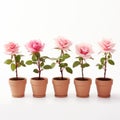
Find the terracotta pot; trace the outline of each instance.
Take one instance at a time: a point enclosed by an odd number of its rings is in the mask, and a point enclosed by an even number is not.
[[[110,97],[111,90],[113,82],[114,81],[110,78],[96,78],[96,85],[99,98],[100,97],[105,97],[103,98]]]
[[[60,77],[54,77],[56,78],[52,78],[54,79],[52,80],[55,94],[56,97],[67,97],[68,89],[70,81],[70,79],[68,78],[61,79]]]
[[[34,97],[39,98],[47,96],[46,95],[46,91],[48,80],[47,78],[43,77],[39,79],[38,77],[33,77],[35,78],[31,78],[31,83],[33,94]]]
[[[92,80],[89,78],[84,78],[84,79],[79,77],[77,78],[75,78],[74,81],[76,92],[76,96],[79,97],[89,97],[90,85],[91,87]]]
[[[25,89],[26,85],[26,81],[28,81],[24,78],[11,78],[9,79],[9,83],[11,90],[13,98],[14,97],[24,97]]]

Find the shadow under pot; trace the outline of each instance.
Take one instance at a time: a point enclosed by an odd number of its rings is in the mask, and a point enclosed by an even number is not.
[[[39,77],[37,77],[31,78],[31,82],[30,80],[31,83],[33,95],[33,97],[40,98],[47,96],[46,95],[46,90],[48,82],[48,79],[44,77],[38,78]]]
[[[82,98],[86,97],[89,97],[89,94],[92,81],[90,78],[85,78],[77,77],[79,78],[74,78],[74,83],[76,92],[76,96],[79,97],[84,97]]]
[[[17,78],[14,77],[9,79],[9,83],[11,90],[12,96],[14,97],[16,97],[21,98],[19,97],[24,97],[26,84],[27,82],[26,78],[19,77]]]
[[[61,79],[61,77],[55,77],[55,79],[54,77],[52,81],[53,85],[54,91],[56,97],[67,97],[69,84],[70,83],[70,79],[65,77],[66,78]]]
[[[96,78],[96,85],[99,98],[100,97],[101,97],[105,98],[110,97],[111,90],[113,82],[114,81],[110,78]]]

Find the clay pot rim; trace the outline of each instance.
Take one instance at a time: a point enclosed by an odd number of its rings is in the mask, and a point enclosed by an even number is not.
[[[64,81],[65,80],[69,80],[69,78],[65,77],[63,77],[63,79],[60,77],[54,77],[53,80],[59,80],[57,81],[61,80]]]
[[[9,78],[9,80],[14,81],[26,80],[26,78],[25,77],[21,77],[15,78],[17,77],[11,77],[13,78]]]
[[[45,77],[39,77],[41,78],[37,77],[32,77],[31,80],[44,80],[48,78]]]
[[[91,78],[85,77],[84,78],[80,77],[76,77],[75,79],[74,77],[74,80],[81,81],[87,81],[91,80]]]
[[[111,81],[113,79],[111,78],[98,77],[97,79],[96,77],[96,80],[101,81]]]

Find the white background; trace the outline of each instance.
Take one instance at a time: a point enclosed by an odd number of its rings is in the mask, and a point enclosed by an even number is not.
[[[120,33],[120,0],[0,0],[0,50],[1,48],[0,57],[1,55],[0,64],[1,67],[0,72],[1,79],[0,82],[0,117],[4,120],[12,119],[13,120],[20,120],[24,119],[35,120],[39,119],[46,120],[50,119],[53,120],[78,120],[82,119],[85,120],[89,119],[92,120],[119,120],[120,118],[119,111],[120,113],[120,66],[120,57],[119,59],[120,51]],[[10,57],[4,54],[4,44],[10,41],[14,41],[19,43],[21,53],[25,55],[24,59],[26,60],[30,57],[24,46],[27,41],[35,39],[39,39],[45,43],[45,48],[42,54],[55,57],[60,54],[53,48],[55,47],[54,40],[58,36],[63,36],[71,40],[73,44],[69,53],[71,57],[69,61],[67,61],[71,67],[76,55],[74,47],[77,43],[83,42],[92,43],[94,51],[93,57],[95,59],[88,62],[92,65],[84,71],[85,75],[92,78],[92,82],[90,94],[90,98],[77,98],[75,94],[75,90],[73,82],[74,77],[77,77],[81,75],[79,67],[72,70],[75,72],[71,75],[65,72],[64,75],[71,78],[71,80],[69,88],[68,97],[60,99],[61,98],[55,98],[52,83],[52,78],[60,74],[57,67],[52,70],[48,71],[43,71],[42,75],[48,77],[49,81],[45,98],[33,98],[30,83],[30,78],[37,75],[32,72],[34,66],[28,66],[25,68],[19,68],[19,76],[27,77],[27,84],[24,98],[12,98],[8,82],[9,78],[14,76],[16,74],[10,70],[9,66],[4,64],[5,59]],[[101,98],[97,97],[95,82],[95,78],[103,75],[103,71],[97,69],[95,65],[97,64],[101,55],[98,55],[99,49],[97,42],[104,38],[108,38],[113,40],[116,45],[115,47],[116,51],[113,55],[113,58],[116,64],[115,66],[108,66],[107,77],[113,78],[114,82],[111,93],[111,97],[106,99]]]

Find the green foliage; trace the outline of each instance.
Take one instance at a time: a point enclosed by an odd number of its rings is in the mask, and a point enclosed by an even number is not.
[[[62,79],[63,77],[63,71],[66,70],[66,72],[71,73],[73,72],[71,68],[69,67],[68,63],[64,62],[66,61],[66,59],[70,58],[70,55],[68,53],[64,53],[64,51],[57,48],[54,48],[60,50],[61,52],[60,56],[57,58],[50,58],[48,59],[56,61],[51,64],[51,68],[55,67],[55,66],[57,63],[60,69],[61,77]]]
[[[115,65],[114,61],[111,59],[109,59],[108,62],[110,65]]]
[[[30,65],[34,63],[30,60],[29,60],[25,62],[27,63],[25,64]]]
[[[11,65],[11,69],[13,72],[16,68],[16,65],[12,63]]]
[[[76,60],[73,64],[73,68],[79,66],[79,64],[81,68],[89,67],[90,65],[81,57],[75,57],[79,60],[77,62]]]
[[[73,68],[78,66],[79,64],[80,66],[80,61],[75,61],[73,64]]]
[[[39,70],[38,69],[34,69],[33,72],[38,73],[39,73]]]
[[[83,63],[85,64],[81,64],[82,69],[83,68],[91,66],[87,63]]]
[[[113,62],[111,53],[106,53],[103,55],[105,56],[100,59],[100,63],[96,65],[98,68],[99,69],[101,69],[105,67],[108,62],[110,65],[115,65],[114,60]]]
[[[45,64],[46,60],[47,59],[51,59],[49,57],[45,56],[41,56],[39,52],[35,53],[32,53],[32,55],[31,60],[27,60],[26,63],[28,65],[32,65],[32,64],[36,65],[37,69],[36,67],[33,71],[35,73],[39,73],[39,77],[42,77],[40,75],[41,71],[49,69],[52,69],[55,65],[55,63],[53,63],[50,65]]]
[[[99,64],[95,65],[98,66],[98,69],[102,69],[103,67],[103,65]]]
[[[9,65],[10,63],[11,65],[12,61],[11,59],[7,59],[4,63]]]
[[[73,72],[71,68],[69,67],[67,67],[65,68],[67,72],[72,74]]]
[[[46,65],[45,64],[44,69],[51,69],[51,65]]]
[[[26,66],[24,62],[25,61],[21,59],[22,55],[11,55],[11,59],[4,60],[6,61],[4,63],[8,65],[10,65],[11,70],[14,71],[19,67],[23,66],[24,68]]]

